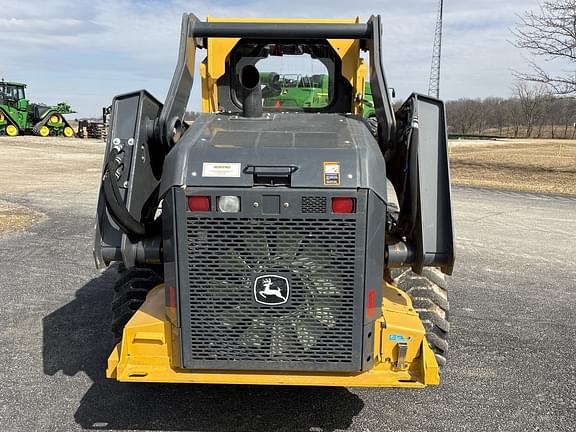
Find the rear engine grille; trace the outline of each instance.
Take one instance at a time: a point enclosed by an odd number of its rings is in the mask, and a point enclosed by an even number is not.
[[[198,368],[326,370],[349,370],[357,350],[355,312],[362,301],[362,293],[355,289],[355,274],[363,271],[357,263],[357,221],[353,219],[216,218],[210,217],[187,217],[187,236],[188,268],[187,281],[181,282],[182,326],[189,325],[189,334],[183,341],[185,367]],[[285,276],[289,280],[290,288],[289,300],[285,304],[270,306],[256,303],[254,297],[254,282],[256,277],[269,274]]]
[[[327,197],[305,196],[302,199],[302,213],[310,214],[313,213],[319,214],[322,213],[326,213],[327,207]]]

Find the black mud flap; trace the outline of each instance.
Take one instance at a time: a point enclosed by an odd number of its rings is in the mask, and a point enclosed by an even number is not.
[[[446,120],[445,109],[442,101],[414,93],[402,106],[396,114],[398,122],[397,144],[393,152],[387,155],[387,169],[388,175],[396,190],[400,207],[400,211],[394,234],[399,238],[405,238],[407,246],[412,250],[411,266],[416,273],[421,273],[424,267],[440,267],[444,273],[451,275],[454,263],[454,243]]]
[[[158,204],[158,192],[165,152],[164,148],[151,139],[153,129],[162,109],[162,104],[147,92],[143,90],[115,97],[112,106],[108,136],[103,167],[103,178],[112,148],[121,149],[117,156],[120,169],[116,176],[120,194],[129,213],[137,220],[142,222],[152,220]],[[113,261],[123,261],[128,268],[134,266],[136,258],[136,240],[127,236],[121,229],[108,210],[104,193],[101,186],[98,201],[94,253],[97,268],[101,268]]]

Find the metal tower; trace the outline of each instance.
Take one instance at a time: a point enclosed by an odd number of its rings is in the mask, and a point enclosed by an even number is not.
[[[440,88],[441,55],[442,47],[443,10],[444,0],[439,0],[438,16],[436,26],[434,41],[432,60],[428,95],[439,98]]]

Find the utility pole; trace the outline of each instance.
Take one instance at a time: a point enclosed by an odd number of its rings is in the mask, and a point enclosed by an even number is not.
[[[442,41],[443,15],[443,8],[444,0],[439,0],[439,4],[434,41],[432,60],[428,95],[439,98],[440,92],[440,81],[441,63]]]

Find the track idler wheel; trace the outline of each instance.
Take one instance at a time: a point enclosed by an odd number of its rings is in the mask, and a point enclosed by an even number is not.
[[[8,125],[5,130],[7,135],[13,137],[18,135],[19,133],[19,131],[17,127],[13,125]]]
[[[73,137],[74,135],[74,131],[70,126],[66,126],[63,130],[63,135],[68,138]]]
[[[57,125],[61,123],[62,123],[62,117],[58,114],[51,114],[49,118],[49,123],[52,125]]]
[[[39,128],[38,133],[39,136],[46,137],[50,134],[50,130],[47,126],[43,126]]]

